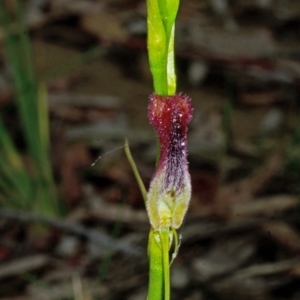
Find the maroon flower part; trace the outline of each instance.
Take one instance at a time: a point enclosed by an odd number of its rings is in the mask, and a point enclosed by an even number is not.
[[[153,178],[151,182],[147,198],[147,209],[152,227],[157,230],[162,226],[170,226],[174,228],[180,227],[189,203],[191,192],[190,176],[188,171],[187,152],[187,138],[188,126],[192,118],[192,112],[191,101],[189,97],[180,93],[172,96],[163,96],[152,94],[149,100],[148,115],[150,122],[158,133],[160,145],[160,156],[157,168]]]

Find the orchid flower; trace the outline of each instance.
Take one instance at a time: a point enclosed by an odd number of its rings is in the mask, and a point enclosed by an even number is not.
[[[160,146],[160,156],[156,171],[151,182],[147,197],[146,205],[151,225],[156,231],[162,226],[178,229],[181,225],[189,204],[191,193],[191,186],[187,158],[187,136],[188,126],[192,118],[192,112],[191,101],[189,97],[182,94],[178,94],[171,96],[163,96],[152,94],[149,99],[148,116],[150,122],[156,130],[158,134]]]

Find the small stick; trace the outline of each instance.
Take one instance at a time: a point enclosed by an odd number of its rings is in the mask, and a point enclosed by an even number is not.
[[[125,254],[137,257],[141,255],[134,245],[124,241],[115,241],[109,236],[101,232],[94,229],[87,228],[79,224],[57,219],[55,219],[32,213],[23,212],[17,211],[6,210],[0,209],[0,218],[4,219],[15,220],[20,222],[31,223],[40,223],[48,226],[57,228],[61,230],[77,236],[85,238],[91,242],[102,247],[105,247],[111,251],[120,251]]]

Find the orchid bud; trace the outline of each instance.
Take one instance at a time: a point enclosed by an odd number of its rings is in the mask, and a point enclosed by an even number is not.
[[[149,97],[148,118],[158,134],[160,145],[160,156],[157,167],[149,188],[146,204],[147,210],[152,227],[157,230],[163,227],[171,227],[175,229],[180,227],[188,207],[191,195],[191,186],[187,158],[187,136],[188,126],[192,118],[192,114],[191,99],[187,96],[180,93],[172,96],[164,96],[153,94]]]

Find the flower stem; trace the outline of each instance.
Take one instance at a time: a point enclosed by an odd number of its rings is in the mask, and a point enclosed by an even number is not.
[[[129,162],[135,177],[138,184],[144,200],[146,203],[147,196],[147,192],[143,182],[138,171],[135,163],[130,150],[129,145],[127,138],[126,137],[124,147],[126,156]]]
[[[161,247],[158,240],[159,236],[152,228],[149,234],[148,253],[150,261],[149,280],[148,296],[147,300],[159,300],[163,299],[164,285],[163,287],[164,282],[163,259],[163,255]]]
[[[170,234],[169,236],[170,231],[169,227],[162,227],[159,232],[160,236],[161,244],[161,251],[163,255],[163,263],[164,283],[164,300],[170,300],[170,269],[169,256],[169,252]]]

